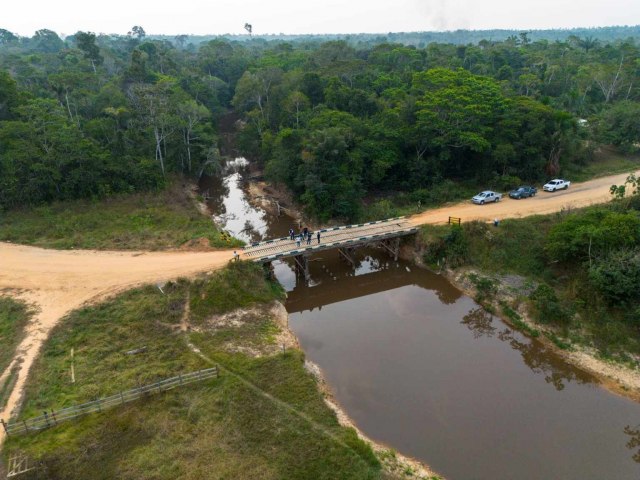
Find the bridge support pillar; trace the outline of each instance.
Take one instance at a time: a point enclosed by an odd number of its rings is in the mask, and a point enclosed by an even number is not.
[[[272,279],[274,275],[272,262],[267,262],[262,264],[264,272],[265,278],[270,279]]]
[[[305,255],[298,255],[293,257],[296,267],[296,274],[303,276],[306,282],[308,283],[310,279],[309,266],[309,258]]]
[[[345,259],[354,267],[356,266],[356,263],[352,255],[354,250],[353,248],[338,248],[338,251],[341,256]]]
[[[394,262],[398,260],[400,245],[400,238],[398,237],[396,238],[387,240],[383,240],[380,244],[390,255],[390,256],[394,258]]]

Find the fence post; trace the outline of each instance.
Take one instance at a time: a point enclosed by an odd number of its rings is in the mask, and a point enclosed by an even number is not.
[[[9,431],[8,430],[7,425],[3,419],[0,419],[0,423],[1,423],[7,436],[9,435]]]
[[[180,385],[183,385],[183,381],[181,373],[179,373],[178,378],[179,376],[179,381]]]
[[[44,416],[47,427],[51,426],[50,425],[48,415],[46,411],[44,411]]]
[[[121,390],[120,392],[121,404],[124,404],[125,403],[124,400],[123,392]]]
[[[28,432],[29,430],[29,429],[25,420],[22,421],[25,429],[25,432]]]
[[[51,411],[51,415],[54,421],[54,424],[57,425],[57,419],[54,411],[53,410],[52,408]]]
[[[219,368],[216,364],[216,368],[215,366],[216,370],[215,372],[216,374],[216,378],[219,378]]]
[[[99,397],[97,400],[97,406],[98,412],[101,412],[101,401]]]

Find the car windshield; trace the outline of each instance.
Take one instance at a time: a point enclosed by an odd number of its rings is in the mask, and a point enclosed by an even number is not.
[[[523,187],[518,188],[516,191],[519,192],[524,192],[525,190],[525,188]]]

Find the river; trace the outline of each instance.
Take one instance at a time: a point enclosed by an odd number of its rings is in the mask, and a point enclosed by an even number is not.
[[[361,249],[356,267],[341,262],[336,251],[319,254],[310,264],[311,282],[305,286],[285,261],[275,265],[275,274],[288,292],[289,323],[309,359],[320,366],[338,402],[366,435],[400,452],[421,460],[450,480],[519,479],[640,479],[640,464],[632,459],[637,450],[626,446],[631,439],[624,428],[640,425],[640,405],[605,391],[590,375],[570,366],[536,340],[514,331],[500,319],[489,314],[441,277],[403,261],[393,262],[384,252],[373,249]],[[270,215],[248,203],[242,181],[245,161],[234,160],[220,179],[204,178],[199,187],[211,194],[209,205],[231,233],[245,240],[285,236],[293,220]]]

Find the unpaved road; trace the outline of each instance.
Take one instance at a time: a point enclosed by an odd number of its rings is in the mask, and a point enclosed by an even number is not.
[[[463,222],[472,220],[491,221],[495,219],[516,218],[534,215],[550,214],[565,209],[582,207],[611,200],[609,190],[612,184],[622,185],[629,174],[624,174],[604,177],[582,183],[572,184],[570,189],[551,193],[539,190],[535,197],[521,200],[514,200],[505,195],[501,201],[496,204],[475,205],[469,201],[446,207],[426,211],[410,217],[410,221],[416,225],[446,223],[449,216],[460,217]]]
[[[7,422],[12,411],[19,403],[28,372],[43,343],[60,318],[90,300],[97,300],[139,284],[160,282],[205,271],[221,268],[229,262],[233,255],[232,251],[194,252],[130,252],[66,251],[49,250],[0,242],[0,290],[34,304],[39,310],[33,321],[27,328],[26,337],[19,346],[14,361],[22,361],[17,380],[6,406],[0,417]],[[13,363],[0,377],[7,375]],[[5,432],[0,431],[0,445]]]
[[[16,384],[0,417],[6,421],[15,407],[19,404],[27,374],[43,343],[61,317],[89,301],[95,301],[136,285],[158,282],[220,268],[227,264],[233,255],[231,250],[204,252],[105,252],[81,250],[71,251],[59,251],[9,244],[0,242],[0,290],[23,299],[40,309],[29,327],[25,340],[20,344],[14,362],[22,361]],[[609,200],[609,186],[623,183],[627,175],[623,174],[574,185],[567,191],[553,193],[539,192],[536,197],[519,201],[506,198],[501,203],[479,206],[465,202],[424,212],[409,218],[414,225],[446,223],[449,216],[461,217],[463,221],[500,219],[555,212],[565,208],[575,208]],[[0,445],[3,438],[4,432],[0,432]],[[0,377],[7,375],[8,369]]]

